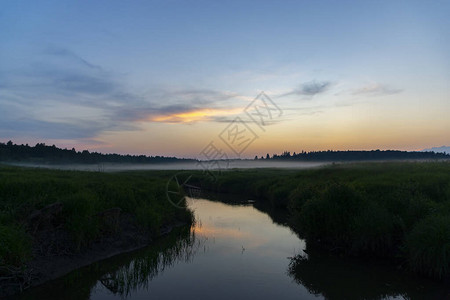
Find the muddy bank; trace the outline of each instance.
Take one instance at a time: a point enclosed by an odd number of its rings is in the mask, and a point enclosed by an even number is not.
[[[33,259],[20,269],[11,267],[6,270],[9,274],[0,278],[0,299],[19,293],[31,287],[37,286],[46,282],[63,276],[75,270],[99,261],[124,253],[130,252],[148,246],[156,239],[171,232],[173,228],[189,225],[186,221],[173,221],[162,226],[158,232],[150,232],[137,225],[132,215],[123,213],[114,209],[112,209],[94,216],[104,223],[103,230],[97,238],[88,245],[76,245],[70,235],[57,220],[44,220],[49,214],[43,218],[41,214],[38,224],[33,223],[33,216],[27,221],[31,224],[29,229],[33,242],[32,248]],[[58,212],[57,205],[50,209]]]

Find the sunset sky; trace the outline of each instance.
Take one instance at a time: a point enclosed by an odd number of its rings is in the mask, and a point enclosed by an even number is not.
[[[59,1],[2,1],[0,14],[0,140],[33,145],[37,142],[93,151],[187,157],[198,157],[211,142],[230,156],[252,157],[285,151],[390,149],[417,150],[450,144],[450,1],[120,1]],[[237,155],[227,142],[229,131],[236,124],[254,137]],[[263,126],[246,113],[261,99],[252,102],[261,92],[273,109]]]

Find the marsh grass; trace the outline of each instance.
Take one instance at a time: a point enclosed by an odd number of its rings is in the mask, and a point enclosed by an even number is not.
[[[12,226],[8,227],[9,226],[0,225],[0,239],[1,243],[0,248],[0,267],[3,266],[11,265],[15,267],[20,267],[23,261],[24,261],[29,257],[30,253],[31,240],[30,239],[22,228]],[[2,272],[2,268],[0,268],[0,276]]]
[[[422,220],[406,235],[405,250],[409,266],[415,271],[434,277],[441,278],[449,273],[450,265],[450,216],[446,215],[433,215]]]
[[[168,202],[165,196],[165,188],[167,180],[171,177],[171,172],[131,172],[111,173],[68,171],[0,166],[0,265],[22,265],[31,258],[31,244],[34,228],[30,228],[28,220],[31,213],[57,202],[62,203],[62,211],[59,222],[70,235],[77,251],[88,245],[100,235],[101,225],[95,215],[100,212],[116,207],[121,209],[122,213],[131,215],[139,227],[153,235],[158,235],[161,227],[171,222],[178,221],[192,222],[192,214],[186,209],[175,208]]]

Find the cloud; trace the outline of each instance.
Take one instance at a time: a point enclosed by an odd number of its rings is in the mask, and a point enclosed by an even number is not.
[[[313,81],[311,82],[302,84],[299,90],[297,90],[297,94],[311,96],[322,93],[328,90],[331,85],[331,82],[326,81],[322,82]]]
[[[389,95],[396,94],[402,92],[402,90],[400,89],[394,88],[388,85],[377,83],[372,83],[352,91],[353,96],[354,95],[369,95],[376,96]]]
[[[298,95],[301,96],[312,97],[316,95],[324,93],[329,90],[332,85],[332,82],[328,81],[317,81],[316,80],[312,81],[303,83],[297,88],[290,92],[286,93],[280,96]]]
[[[0,92],[0,116],[1,134],[5,136],[37,136],[45,138],[68,139],[92,138],[105,131],[139,130],[140,122],[190,123],[201,121],[215,121],[217,116],[229,116],[245,105],[239,95],[232,92],[193,88],[189,89],[166,87],[158,87],[144,93],[138,93],[129,89],[117,75],[91,63],[67,49],[53,47],[47,49],[40,57],[25,68],[13,70],[0,70],[2,85]]]
[[[63,58],[68,58],[84,65],[90,68],[95,69],[101,70],[102,68],[99,66],[91,63],[81,57],[77,55],[73,52],[67,49],[58,47],[48,47],[48,48],[44,50],[44,54],[55,56],[59,56]]]
[[[20,121],[3,118],[0,121],[0,134],[3,136],[19,136],[34,137],[39,136],[40,138],[59,139],[75,139],[95,136],[97,134],[101,132],[105,128],[99,124],[91,122],[80,124],[73,124],[58,122],[50,122],[42,120],[30,119],[25,119]]]
[[[197,90],[185,89],[179,90],[163,89],[159,88],[158,90],[147,93],[142,101],[133,103],[133,105],[122,106],[115,108],[116,117],[121,120],[172,123],[189,123],[203,121],[214,121],[214,116],[226,115],[239,113],[243,108],[236,94],[211,90]]]
[[[153,117],[149,120],[156,122],[177,123],[191,123],[201,121],[217,121],[219,117],[230,115],[236,115],[243,111],[241,108],[235,109],[219,109],[201,108],[203,109],[186,110],[181,112],[163,115],[158,115]]]
[[[212,121],[220,123],[231,123],[237,119],[233,116],[234,117],[218,116],[214,116],[214,117],[212,120]],[[280,123],[283,121],[287,120],[286,119],[280,120],[282,119],[278,119],[274,120],[264,120],[264,126],[268,126]],[[247,119],[243,116],[240,115],[239,118],[240,118],[239,122],[241,123],[252,124],[258,124],[260,123],[255,123],[255,121],[248,118]]]

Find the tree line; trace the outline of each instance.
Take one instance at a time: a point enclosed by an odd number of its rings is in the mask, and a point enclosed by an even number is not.
[[[78,151],[74,148],[70,149],[64,148],[59,148],[54,145],[49,146],[44,143],[38,143],[34,146],[14,144],[11,140],[6,143],[0,143],[0,161],[7,162],[59,163],[159,163],[182,162],[194,162],[197,160],[181,158],[161,156],[132,155],[110,154],[105,154],[97,152],[90,152],[87,150]],[[255,156],[254,160],[272,160],[295,161],[337,161],[396,160],[421,159],[425,160],[446,159],[450,159],[450,154],[431,152],[387,150],[353,151],[355,150],[342,151],[328,150],[326,151],[302,151],[298,153],[286,151],[280,154],[267,155],[262,157]]]
[[[182,159],[174,157],[157,156],[135,155],[108,154],[104,154],[97,152],[90,152],[87,150],[78,151],[74,148],[70,149],[63,149],[59,148],[54,145],[50,146],[43,143],[38,143],[34,146],[14,144],[11,140],[6,143],[0,143],[0,161],[7,162],[22,162],[45,163],[159,163],[182,162],[186,162],[195,161],[192,159]]]
[[[283,153],[263,156],[259,158],[255,155],[255,160],[290,160],[313,161],[340,161],[375,160],[402,160],[415,159],[413,160],[422,159],[426,160],[443,159],[450,159],[450,154],[444,153],[438,153],[430,151],[423,152],[419,151],[382,150],[358,151],[351,150],[343,151],[328,150],[326,151],[309,151],[311,152],[302,151],[298,153],[294,152],[284,151]]]

